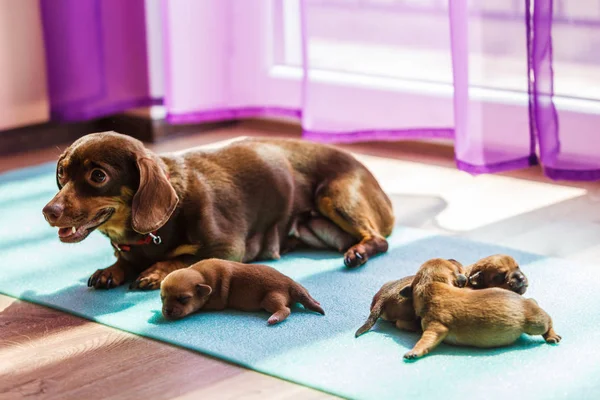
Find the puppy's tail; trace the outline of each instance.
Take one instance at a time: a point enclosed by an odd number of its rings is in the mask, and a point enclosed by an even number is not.
[[[291,287],[290,291],[290,295],[293,301],[301,304],[308,309],[319,313],[325,315],[324,311],[320,305],[320,303],[313,298],[311,296],[305,288],[297,283]]]
[[[377,321],[381,315],[384,301],[383,302],[382,296],[372,305],[370,314],[367,320],[355,333],[355,337],[358,337],[366,332],[370,330]]]

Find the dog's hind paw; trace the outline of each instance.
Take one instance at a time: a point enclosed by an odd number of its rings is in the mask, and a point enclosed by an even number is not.
[[[362,247],[363,246],[353,246],[345,253],[344,260],[344,264],[348,267],[357,267],[362,265],[366,263],[368,259],[368,256]]]
[[[563,338],[559,335],[555,334],[556,335],[545,337],[545,339],[546,343],[551,344],[558,344],[562,339]]]

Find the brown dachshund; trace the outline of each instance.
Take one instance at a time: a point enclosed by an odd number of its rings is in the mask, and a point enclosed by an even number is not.
[[[296,282],[273,268],[265,265],[247,264],[216,259],[202,260],[188,268],[178,270],[168,274],[161,285],[162,312],[166,319],[180,319],[201,309],[208,310],[222,310],[228,308],[244,311],[257,311],[263,309],[273,314],[268,320],[269,326],[278,323],[286,319],[291,313],[290,306],[296,303],[301,303],[305,308],[324,315],[324,311],[318,302],[312,298],[306,289]]]
[[[411,284],[404,287],[400,292],[402,296],[412,298],[416,314],[421,320],[423,334],[412,350],[405,354],[405,359],[413,359],[421,357],[428,353],[443,341],[451,344],[487,348],[511,345],[524,333],[531,335],[542,335],[547,343],[557,343],[562,339],[553,329],[552,318],[532,299],[527,299],[512,291],[499,288],[490,288],[478,290],[465,290],[457,287],[461,281],[467,281],[461,270],[456,264],[443,259],[434,259],[428,261],[421,266]]]
[[[344,263],[350,267],[360,266],[370,258],[389,249],[385,238],[392,233],[394,218],[391,203],[371,173],[350,154],[329,146],[293,139],[250,139],[236,142],[218,150],[195,150],[179,155],[157,155],[146,149],[140,141],[114,132],[89,134],[78,140],[65,150],[58,160],[56,174],[59,192],[42,210],[50,225],[59,228],[58,235],[62,242],[71,243],[83,241],[95,228],[109,237],[116,252],[117,261],[110,267],[94,272],[87,285],[97,288],[112,288],[135,279],[130,288],[156,289],[167,274],[203,259],[214,258],[245,262],[279,258],[281,253],[292,250],[297,244],[344,251]]]
[[[380,317],[385,320],[394,322],[397,328],[409,331],[416,332],[421,330],[421,323],[420,318],[416,316],[412,299],[401,296],[399,291],[412,283],[414,276],[409,276],[395,281],[387,282],[374,296],[371,305],[370,314],[366,322],[356,331],[355,336],[357,337],[370,330]],[[447,260],[458,266],[467,278],[466,287],[472,289],[481,289],[493,287],[497,287],[509,290],[519,294],[524,294],[528,286],[528,280],[519,267],[518,263],[511,256],[500,254],[484,258],[462,269],[462,264],[453,259]]]

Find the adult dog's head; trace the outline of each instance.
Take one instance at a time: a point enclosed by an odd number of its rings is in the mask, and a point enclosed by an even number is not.
[[[179,200],[164,171],[160,158],[145,149],[141,142],[128,136],[112,132],[103,132],[88,135],[78,140],[65,150],[58,160],[56,172],[56,179],[59,191],[56,195],[43,209],[44,216],[50,225],[59,228],[58,235],[62,242],[72,243],[83,241],[96,227],[115,240],[123,239],[129,230],[145,235],[159,228],[166,223],[175,209]]]

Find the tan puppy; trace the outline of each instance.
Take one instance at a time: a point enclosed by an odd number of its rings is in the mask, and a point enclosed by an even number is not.
[[[188,268],[177,270],[167,275],[161,285],[162,313],[168,319],[177,319],[182,318],[201,309],[208,310],[221,310],[228,308],[244,311],[257,311],[263,309],[274,314],[267,320],[270,325],[283,321],[290,315],[290,306],[298,302],[308,309],[325,315],[319,303],[313,299],[304,287],[272,268],[265,265],[247,264],[217,259],[209,259],[194,264]]]
[[[415,276],[413,275],[385,283],[372,299],[370,314],[367,320],[355,333],[356,338],[370,330],[379,318],[395,323],[397,328],[408,331],[415,332],[420,331],[420,319],[416,316],[412,299],[401,296],[400,291],[406,286],[411,284]],[[455,260],[451,259],[447,261],[455,263],[460,268],[462,268],[462,264]],[[468,282],[465,280],[460,282],[463,287]]]
[[[415,313],[412,299],[401,296],[399,290],[412,283],[414,276],[409,276],[404,278],[384,284],[374,297],[371,304],[371,310],[368,320],[356,331],[355,338],[371,329],[379,318],[389,321],[394,322],[397,328],[409,331],[416,332],[421,330],[420,320]],[[466,286],[467,288],[478,289],[497,287],[513,291],[522,295],[528,287],[528,281],[526,277],[521,271],[516,261],[511,256],[499,254],[484,258],[465,268],[464,273],[468,280]],[[463,267],[458,261],[449,259],[459,267]]]
[[[468,279],[468,287],[475,289],[480,289],[493,287],[497,287],[509,290],[522,295],[526,292],[528,285],[528,279],[521,271],[517,262],[511,257],[507,255],[499,254],[484,258],[467,267],[465,273]]]
[[[401,295],[413,299],[416,315],[420,317],[423,330],[422,336],[413,349],[404,355],[405,359],[416,359],[428,353],[443,341],[452,344],[489,348],[509,345],[515,342],[523,332],[532,335],[542,335],[547,343],[558,343],[562,338],[553,331],[552,318],[532,299],[526,299],[516,293],[498,288],[492,288],[477,290],[462,290],[456,287],[460,281],[466,280],[460,267],[453,263],[443,259],[431,259],[421,266],[412,283],[401,290]]]

